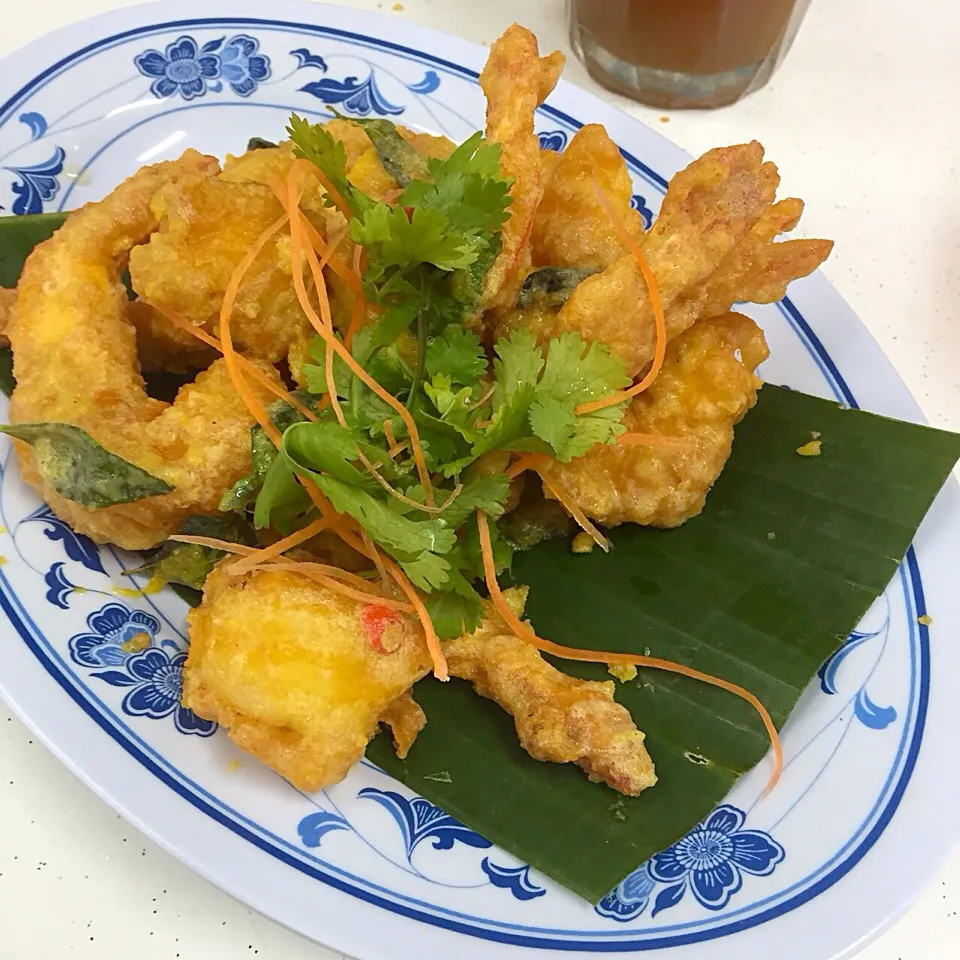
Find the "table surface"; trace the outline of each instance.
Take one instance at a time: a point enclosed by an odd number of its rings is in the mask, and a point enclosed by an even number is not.
[[[781,168],[786,192],[806,199],[805,231],[836,239],[836,250],[824,269],[886,351],[932,423],[960,431],[960,326],[953,317],[960,307],[960,143],[953,100],[960,85],[956,40],[960,14],[952,0],[912,0],[908,14],[897,0],[815,0],[792,51],[771,85],[743,102],[721,111],[663,115],[609,94],[603,95],[696,155],[713,145],[759,139]],[[129,826],[50,755],[0,703],[0,955],[7,960],[37,960],[56,957],[215,960],[258,955],[263,960],[338,960],[339,955],[309,942],[242,905],[196,875]],[[563,0],[484,0],[406,0],[402,3],[353,0],[353,7],[378,10],[489,44],[517,15],[539,36],[542,49],[569,52]],[[960,954],[960,855],[955,854],[910,912],[859,955],[860,960],[939,960]],[[0,37],[0,56],[78,18],[129,5],[123,0],[6,0]],[[572,57],[564,75],[575,84],[601,92]]]

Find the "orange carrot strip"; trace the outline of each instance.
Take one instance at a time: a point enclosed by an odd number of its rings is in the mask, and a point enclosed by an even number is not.
[[[382,424],[385,438],[390,449],[397,445],[397,441],[390,424],[390,418],[385,418]]]
[[[634,397],[648,388],[658,376],[664,361],[667,342],[665,316],[658,284],[645,258],[635,240],[627,233],[596,180],[594,180],[594,189],[603,208],[616,232],[632,254],[640,271],[647,289],[655,324],[655,344],[654,357],[648,373],[637,383],[625,390],[600,399],[581,404],[576,410],[577,414],[585,414],[609,407]]]
[[[260,235],[233,272],[225,290],[219,316],[222,348],[227,370],[235,389],[269,438],[279,448],[281,439],[281,435],[274,425],[262,404],[249,388],[244,377],[239,357],[234,348],[230,328],[233,307],[243,278],[254,261],[264,247],[280,230],[290,218],[285,213]]]
[[[376,602],[397,610],[401,610],[405,612],[413,612],[412,606],[383,596],[379,591],[369,589],[361,590],[349,585],[339,578],[323,572],[319,568],[327,565],[313,564],[309,562],[273,562],[259,569],[274,570],[285,570],[298,573],[336,592],[364,603]]]
[[[349,347],[355,334],[360,328],[363,322],[366,310],[366,303],[362,294],[355,293],[351,313],[345,337],[345,343]],[[354,274],[362,279],[363,269],[364,251],[360,245],[356,245],[353,252],[352,267]]]
[[[182,543],[197,545],[219,550],[223,552],[234,554],[248,555],[257,553],[257,548],[251,547],[241,544],[210,537],[191,535],[176,534],[169,536],[169,540]]]
[[[428,612],[415,589],[398,566],[388,559],[381,557],[381,561],[389,574],[409,600],[423,627],[426,642],[433,665],[433,671],[437,679],[445,681],[450,678],[445,658]],[[363,541],[348,530],[341,528],[335,528],[343,540],[359,553],[370,557],[376,562],[379,552],[371,541],[369,548]],[[311,480],[302,480],[304,486],[315,503],[322,512],[320,491]]]
[[[364,545],[376,567],[381,584],[386,588],[388,581],[388,574],[382,558],[367,531],[361,528],[361,535]]]
[[[290,209],[291,241],[294,286],[301,306],[316,331],[326,343],[328,351],[333,350],[341,357],[351,371],[356,376],[383,401],[397,411],[407,428],[411,445],[411,449],[427,504],[433,507],[433,492],[430,478],[415,422],[406,407],[365,371],[334,333],[314,310],[307,295],[300,260],[303,247],[301,230],[303,222],[297,211]],[[315,251],[307,249],[308,263],[312,254],[315,258]],[[321,309],[323,309],[323,297],[321,297]],[[287,202],[291,202],[288,191]]]
[[[423,628],[427,647],[433,664],[433,672],[436,679],[445,682],[449,680],[449,673],[445,657],[428,612],[426,608],[414,587],[400,569],[389,560],[384,560],[385,566],[394,580],[413,606]]]
[[[512,464],[506,472],[507,478],[512,480],[524,472],[530,469],[534,469],[539,465],[544,464],[551,459],[548,455],[540,453],[530,453],[521,456]]]
[[[768,711],[757,697],[744,688],[723,679],[666,659],[616,652],[607,652],[567,647],[538,637],[530,625],[518,618],[510,608],[498,584],[488,523],[485,514],[478,510],[477,516],[485,581],[493,604],[504,621],[518,638],[555,657],[574,661],[632,665],[680,674],[720,688],[734,694],[750,703],[759,714],[770,740],[773,756],[773,770],[764,791],[765,796],[778,781],[782,768],[782,748],[776,727]]]
[[[275,396],[292,406],[308,419],[314,422],[317,418],[312,410],[302,404],[291,394],[273,381],[258,367],[244,356],[237,355],[244,370]],[[147,301],[143,301],[173,325],[195,337],[208,346],[222,354],[223,350],[220,340],[176,314]]]
[[[325,518],[317,518],[304,527],[248,556],[244,559],[233,562],[229,567],[229,572],[234,575],[239,575],[266,561],[279,556],[288,550],[310,539],[326,529],[329,525]]]
[[[575,521],[605,552],[609,552],[609,541],[586,516],[572,499],[569,493],[554,479],[540,469],[535,468],[544,486],[572,517]]]

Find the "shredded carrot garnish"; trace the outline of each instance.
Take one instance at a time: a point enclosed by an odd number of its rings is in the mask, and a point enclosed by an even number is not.
[[[432,484],[415,422],[406,407],[367,373],[333,332],[331,325],[314,310],[307,294],[302,271],[301,256],[304,250],[303,233],[305,219],[301,215],[299,209],[294,209],[295,195],[291,196],[290,186],[296,187],[291,174],[288,178],[288,190],[285,198],[291,230],[291,244],[294,286],[301,306],[316,331],[326,343],[328,352],[335,351],[355,376],[379,397],[399,414],[407,429],[411,445],[411,450],[428,506],[433,506]],[[306,248],[307,261],[312,264],[316,259],[316,252],[311,248]],[[322,286],[319,291],[321,312],[324,312],[325,290]]]
[[[635,432],[627,432],[615,438],[618,445],[630,446],[634,445],[657,446],[676,448],[685,448],[690,446],[690,441],[685,438]]]
[[[408,440],[404,440],[391,447],[388,451],[388,455],[392,460],[400,453],[408,447]]]
[[[235,389],[264,431],[276,447],[280,446],[281,434],[274,425],[262,404],[250,389],[244,377],[239,356],[234,349],[230,328],[233,307],[243,278],[258,255],[265,246],[290,219],[285,213],[260,235],[235,269],[226,287],[220,311],[220,326],[222,350],[228,373]]]
[[[605,552],[609,552],[609,541],[586,516],[561,484],[538,467],[537,472],[544,486],[572,517],[575,521]]]
[[[519,457],[509,468],[506,472],[507,478],[511,480],[528,470],[533,469],[550,461],[551,459],[548,455],[540,453],[530,453]]]
[[[238,355],[238,359],[244,370],[266,389],[280,399],[292,406],[308,419],[314,422],[317,418],[315,414],[281,386],[273,381],[257,366],[245,357]],[[143,301],[173,325],[196,338],[219,353],[224,353],[220,340],[164,307],[160,307],[148,301]]]
[[[368,554],[375,564],[380,582],[385,590],[389,581],[387,571],[380,554],[366,530],[361,527],[361,535],[363,542]]]
[[[400,589],[408,598],[421,622],[424,631],[426,643],[433,665],[434,676],[441,681],[448,681],[449,677],[447,663],[428,612],[426,608],[414,587],[399,568],[389,560],[384,560],[386,568]]]
[[[328,260],[329,266],[341,279],[351,291],[362,297],[362,281],[334,252],[335,247],[345,235],[341,232],[332,243]],[[319,250],[326,246],[320,234],[309,220],[305,220],[304,228],[308,238],[313,246]],[[278,178],[272,177],[267,179],[267,184],[271,187],[281,204],[286,207],[285,195],[287,191]]]
[[[631,399],[648,388],[658,376],[664,362],[667,340],[665,315],[657,281],[637,243],[627,232],[595,179],[594,186],[597,196],[615,231],[634,257],[647,289],[651,307],[654,315],[655,331],[654,357],[650,368],[644,377],[628,389],[603,398],[579,405],[576,410],[576,414],[584,414],[596,411]]]
[[[349,347],[355,334],[360,328],[364,320],[366,304],[362,293],[354,292],[350,318],[344,340],[347,346]],[[354,274],[362,278],[365,257],[362,246],[356,245],[353,252],[352,265]]]
[[[413,612],[413,606],[385,597],[366,583],[366,589],[358,589],[346,583],[339,577],[321,570],[328,565],[305,562],[274,562],[260,569],[271,570],[282,570],[297,573],[333,591],[365,604],[375,602],[403,612]],[[328,568],[334,571],[338,568]]]
[[[768,711],[757,697],[744,688],[723,679],[666,659],[624,653],[599,651],[567,647],[538,637],[530,625],[513,613],[498,584],[489,528],[485,514],[478,510],[477,516],[485,582],[494,606],[506,624],[518,638],[555,657],[576,661],[631,665],[677,673],[717,687],[734,694],[750,703],[759,714],[770,740],[773,757],[773,770],[764,791],[765,796],[778,781],[782,768],[782,748],[776,727]]]
[[[390,424],[390,418],[385,418],[382,424],[385,438],[390,449],[397,445],[397,441]]]
[[[174,534],[167,539],[177,542],[201,546],[219,550],[226,553],[246,555],[254,554],[258,552],[256,548],[233,542],[205,536]]]
[[[258,565],[273,558],[278,557],[288,550],[305,542],[329,527],[328,521],[323,518],[317,518],[304,527],[248,556],[244,559],[233,562],[229,567],[229,572],[234,575],[240,575]]]

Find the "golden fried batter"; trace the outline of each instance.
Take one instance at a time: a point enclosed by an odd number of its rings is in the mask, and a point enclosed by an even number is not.
[[[588,124],[579,130],[559,157],[555,167],[545,180],[544,192],[534,220],[531,244],[534,266],[559,266],[603,270],[630,251],[612,227],[596,193],[598,187],[630,234],[639,239],[643,232],[643,222],[638,212],[631,209],[632,184],[623,157],[603,127],[598,124]]]
[[[769,355],[762,332],[747,316],[731,313],[700,322],[670,343],[664,365],[653,385],[633,401],[624,420],[627,430],[685,439],[690,446],[681,449],[641,446],[600,446],[568,464],[554,462],[545,468],[589,518],[607,526],[628,522],[661,527],[676,527],[702,510],[707,495],[727,461],[732,447],[734,426],[754,404],[761,382],[753,371]]]
[[[669,339],[698,319],[669,308],[680,295],[695,289],[710,275],[763,214],[773,198],[778,179],[774,165],[762,162],[762,146],[753,143],[709,151],[673,177],[668,187],[659,216],[643,239],[643,252],[656,279],[667,316]],[[607,344],[626,364],[628,376],[636,376],[653,358],[656,328],[647,288],[633,255],[628,254],[617,259],[605,269],[581,282],[549,324],[550,315],[539,316],[539,335],[546,339],[567,331],[576,331],[586,340]],[[523,312],[512,312],[498,318],[496,338],[525,323]],[[603,213],[605,229],[612,229]]]
[[[803,202],[791,197],[770,206],[751,229],[700,286],[681,296],[666,313],[669,330],[685,329],[698,318],[716,316],[727,311],[737,302],[769,303],[783,298],[789,283],[812,272],[828,257],[833,247],[833,241],[813,239],[774,242],[777,235],[790,231],[797,225],[803,210]]]
[[[24,478],[75,531],[131,549],[146,549],[163,541],[188,514],[214,510],[223,490],[249,469],[249,411],[234,391],[221,360],[180,391],[173,406],[147,397],[139,370],[134,330],[127,319],[127,297],[118,274],[130,247],[146,238],[159,224],[149,201],[164,184],[193,182],[215,173],[216,161],[189,150],[180,160],[144,167],[104,199],[72,213],[57,233],[32,251],[23,268],[8,333],[13,351],[16,386],[9,406],[12,423],[56,421],[78,425],[106,448],[175,486],[174,492],[102,509],[88,509],[58,495],[37,473],[30,446],[15,440]],[[265,403],[270,396],[254,385],[255,391]]]
[[[294,572],[262,570],[232,578],[221,565],[206,579],[203,603],[188,614],[190,649],[184,672],[183,704],[199,715],[225,726],[233,742],[309,793],[340,781],[361,757],[381,718],[390,723],[400,747],[407,750],[418,729],[416,711],[397,701],[429,669],[430,659],[419,627],[404,619],[390,624],[381,641],[362,622],[365,605],[331,591]]]
[[[474,633],[460,638],[444,646],[450,674],[472,682],[477,693],[491,699],[513,716],[521,745],[535,760],[578,764],[593,781],[601,781],[621,793],[634,796],[657,783],[654,766],[644,744],[645,734],[637,729],[628,711],[614,700],[615,683],[586,681],[568,676],[550,665],[534,647],[518,639],[494,618]]]
[[[130,256],[130,275],[133,288],[144,301],[219,336],[219,314],[225,290],[236,268],[260,234],[283,214],[282,206],[268,186],[252,182],[229,182],[216,177],[182,183],[171,183],[159,189],[150,206],[161,226],[146,244],[133,249]],[[252,356],[273,362],[285,357],[292,343],[306,336],[310,325],[300,306],[293,287],[288,235],[280,234],[271,239],[242,279],[232,317],[231,330],[236,347]],[[190,335],[176,330],[176,340],[182,343]]]
[[[564,62],[564,56],[557,51],[541,59],[534,34],[514,23],[493,44],[479,81],[487,100],[486,138],[501,145],[501,168],[505,176],[512,178],[510,216],[502,228],[501,249],[486,277],[481,307],[511,307],[531,264],[530,239],[535,215],[543,193],[543,173],[539,142],[534,130],[534,112],[555,86]]]
[[[9,321],[16,295],[16,290],[4,287],[0,287],[0,346],[4,346],[8,345],[9,341],[6,334],[6,328]]]

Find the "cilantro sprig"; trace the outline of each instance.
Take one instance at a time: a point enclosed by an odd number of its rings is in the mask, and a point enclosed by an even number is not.
[[[484,276],[500,247],[500,230],[508,215],[510,181],[501,174],[498,146],[475,134],[444,158],[412,164],[389,120],[367,128],[379,152],[400,175],[402,190],[392,204],[371,199],[349,181],[344,148],[324,127],[293,116],[288,127],[296,153],[314,163],[350,210],[350,237],[365,249],[364,294],[379,318],[352,337],[350,353],[370,376],[404,403],[413,420],[433,483],[433,505],[428,505],[411,453],[411,440],[403,420],[335,357],[332,378],[345,426],[319,401],[328,391],[324,344],[317,338],[302,373],[319,419],[311,423],[276,407],[271,412],[284,437],[278,452],[254,428],[252,470],[225,498],[222,507],[244,511],[252,500],[254,524],[288,530],[308,523],[316,513],[299,480],[313,481],[339,513],[349,515],[396,561],[423,595],[438,636],[446,639],[476,628],[482,616],[482,600],[473,585],[483,574],[475,524],[466,522],[479,510],[495,520],[503,514],[510,489],[505,474],[489,471],[490,455],[501,451],[541,452],[564,462],[581,455],[598,443],[612,442],[621,431],[622,406],[581,415],[580,404],[612,394],[629,383],[622,362],[600,344],[587,344],[575,333],[565,333],[542,348],[529,330],[519,330],[494,345],[492,357],[469,326]],[[494,554],[498,569],[510,565],[510,549],[495,537]]]

